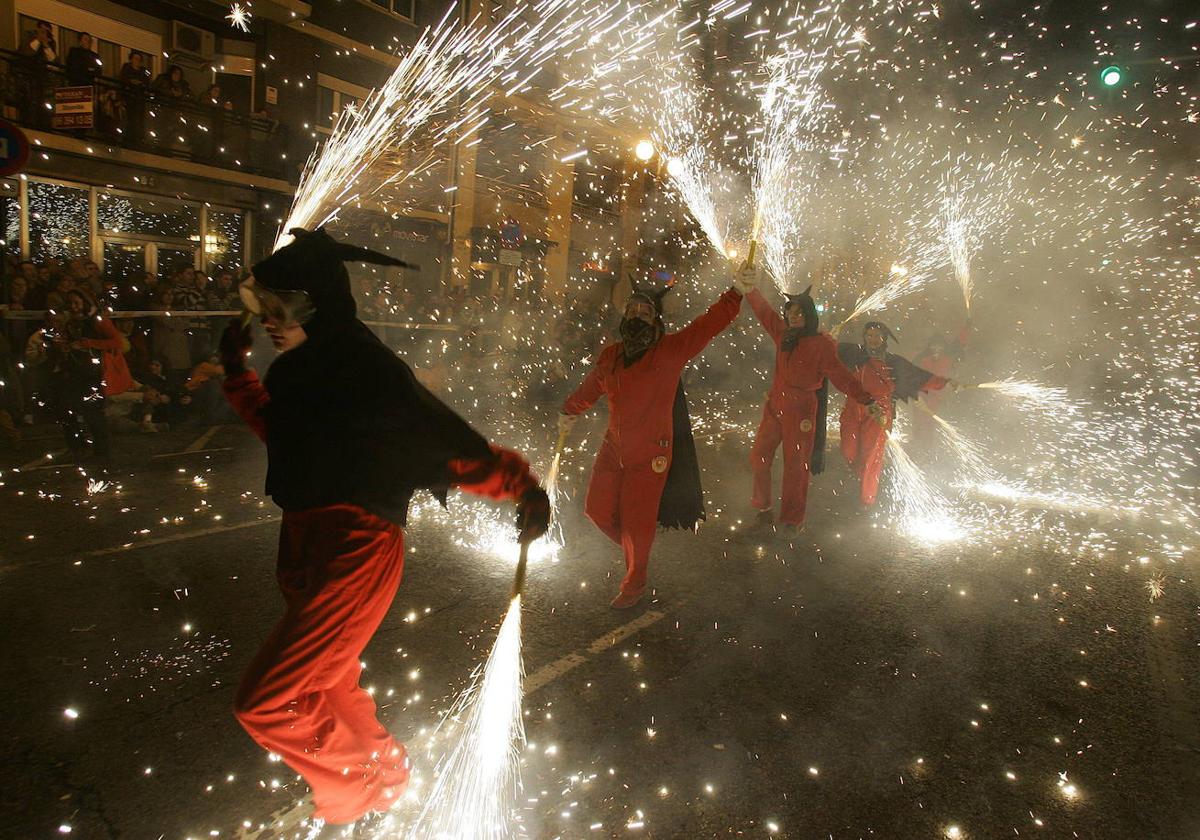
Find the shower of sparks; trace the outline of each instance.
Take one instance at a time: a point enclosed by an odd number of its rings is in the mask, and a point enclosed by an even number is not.
[[[895,435],[888,434],[886,445],[887,450],[886,473],[888,477],[887,503],[889,511],[901,530],[913,538],[925,544],[936,545],[961,540],[967,533],[954,516],[950,502],[929,482],[925,474],[913,461]]]
[[[250,32],[250,19],[251,17],[250,8],[241,5],[239,1],[234,4],[229,6],[229,13],[225,15],[231,27],[246,32]]]
[[[1149,579],[1146,583],[1146,587],[1149,593],[1149,599],[1152,604],[1157,601],[1164,595],[1166,578],[1162,572],[1158,572]]]
[[[921,401],[916,402],[918,409],[930,416],[936,424],[945,449],[956,458],[959,478],[960,482],[968,485],[993,481],[996,473],[989,463],[978,443],[970,439],[951,423],[930,409]]]
[[[233,3],[230,7],[230,12],[225,17],[229,21],[231,26],[246,33],[250,32],[249,23],[252,16],[248,8],[239,3]]]
[[[493,647],[484,665],[475,672],[467,689],[460,694],[432,740],[431,749],[445,749],[444,756],[438,763],[424,804],[408,836],[417,840],[501,840],[515,836],[514,813],[520,791],[520,757],[525,741],[522,712],[521,599],[519,595],[511,601]]]
[[[950,188],[944,198],[942,214],[946,247],[957,280],[962,290],[965,308],[970,309],[972,289],[971,266],[971,248],[969,237],[968,223],[964,215],[961,196]]]
[[[291,227],[315,228],[334,220],[345,207],[369,201],[385,191],[395,191],[416,177],[428,173],[437,162],[448,158],[449,150],[477,133],[492,120],[492,100],[522,93],[551,59],[567,57],[586,46],[594,45],[597,36],[620,19],[618,5],[588,5],[582,0],[540,0],[531,7],[517,6],[486,28],[476,18],[464,24],[454,19],[455,6],[451,4],[437,25],[425,29],[382,87],[374,89],[358,107],[341,111],[330,138],[307,161],[289,214],[274,245],[277,249],[291,242]],[[607,56],[623,55],[642,42],[637,33],[654,31],[661,18],[642,23],[631,38],[612,47]],[[604,71],[601,67],[566,85],[593,83]]]
[[[1044,385],[1032,381],[1008,378],[1003,380],[981,383],[976,387],[985,390],[995,390],[1006,396],[1018,401],[1025,407],[1039,412],[1061,417],[1071,417],[1077,414],[1079,410],[1077,403],[1070,398],[1065,388]]]

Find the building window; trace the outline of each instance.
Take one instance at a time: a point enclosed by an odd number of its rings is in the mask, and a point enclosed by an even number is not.
[[[91,256],[89,190],[38,181],[30,180],[28,184],[29,239],[30,259],[39,263],[51,258],[65,259]]]
[[[99,229],[104,233],[182,240],[193,240],[199,237],[200,231],[199,208],[193,205],[147,196],[131,196],[102,192],[97,196],[97,220]]]
[[[416,14],[416,0],[370,0],[371,4],[397,15],[410,21],[414,21]]]
[[[358,96],[322,85],[318,85],[318,101],[317,130],[326,133],[330,132],[335,125],[342,111],[357,104],[361,100]]]
[[[245,242],[244,235],[244,214],[240,211],[209,209],[206,215],[206,225],[204,263],[205,271],[211,276],[227,271],[237,275],[243,266]]]
[[[6,249],[9,254],[20,255],[20,235],[21,211],[18,181],[5,179],[0,182],[0,210],[3,214],[4,241]]]

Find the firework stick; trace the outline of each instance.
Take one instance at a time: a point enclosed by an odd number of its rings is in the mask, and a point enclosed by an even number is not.
[[[510,600],[520,597],[523,592],[526,579],[529,543],[524,541],[520,545],[520,552],[519,559],[515,574]]]

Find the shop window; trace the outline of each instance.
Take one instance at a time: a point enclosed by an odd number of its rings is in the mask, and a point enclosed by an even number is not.
[[[243,266],[244,242],[244,218],[242,212],[208,209],[207,216],[204,262],[206,274],[213,275],[226,271],[237,274]]]
[[[0,180],[0,212],[3,216],[4,243],[8,253],[16,255],[20,254],[20,217],[19,186],[15,180]]]
[[[90,255],[89,190],[30,180],[28,184],[29,232],[30,258],[37,262],[52,258],[67,258]]]
[[[128,196],[102,192],[97,195],[97,223],[102,232],[116,234],[150,236],[161,238],[198,240],[200,231],[198,206],[156,198]]]

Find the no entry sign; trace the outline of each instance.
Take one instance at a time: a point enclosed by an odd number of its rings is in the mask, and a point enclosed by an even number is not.
[[[20,128],[7,120],[0,119],[0,176],[6,176],[15,174],[21,171],[27,163],[30,152],[30,147],[28,139]]]

